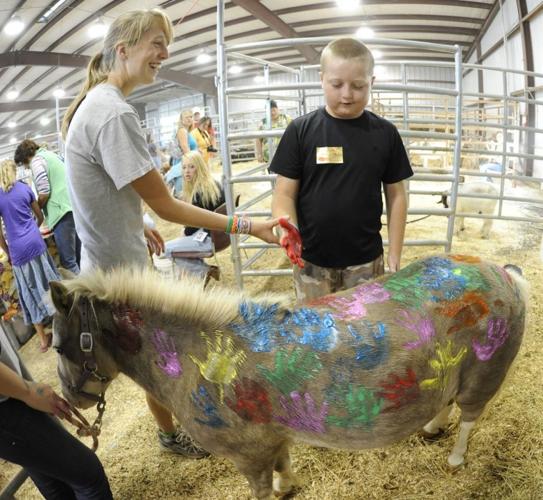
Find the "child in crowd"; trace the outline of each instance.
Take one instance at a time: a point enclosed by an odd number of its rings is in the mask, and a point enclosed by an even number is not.
[[[299,300],[305,300],[353,287],[361,282],[384,273],[383,245],[380,233],[382,209],[381,188],[383,184],[386,201],[389,239],[388,266],[391,272],[399,271],[407,209],[407,197],[403,181],[413,173],[399,133],[394,125],[366,109],[372,89],[374,61],[370,50],[360,41],[350,38],[341,38],[331,42],[321,53],[321,79],[326,106],[294,120],[286,129],[269,168],[278,175],[272,202],[272,214],[289,214],[291,222],[299,226],[302,243],[303,268],[294,267],[295,288]],[[292,239],[285,234],[281,242],[288,252]]]
[[[33,193],[29,186],[21,181],[16,181],[16,165],[14,161],[5,159],[0,162],[0,216],[4,223],[7,239],[0,229],[0,245],[8,257],[12,266],[24,319],[26,324],[33,324],[40,339],[40,352],[46,352],[51,342],[52,333],[46,333],[44,327],[44,320],[55,314],[53,306],[43,299],[49,287],[49,282],[61,279],[39,231],[39,227],[43,221],[43,214]]]

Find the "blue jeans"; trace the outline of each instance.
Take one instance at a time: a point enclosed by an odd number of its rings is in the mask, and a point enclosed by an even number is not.
[[[15,399],[9,399],[0,403],[0,458],[19,465],[25,468],[42,495],[48,500],[108,500],[113,499],[108,480],[101,463],[95,453],[67,431],[59,422],[45,413],[34,409]]]
[[[75,229],[73,214],[70,210],[57,223],[53,228],[53,232],[62,267],[69,270],[75,274],[79,274],[80,270],[79,266],[80,262],[81,243]]]

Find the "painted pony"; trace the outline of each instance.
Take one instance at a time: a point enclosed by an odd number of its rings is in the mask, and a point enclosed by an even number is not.
[[[453,467],[462,464],[470,430],[488,401],[496,394],[522,342],[528,286],[517,273],[468,255],[426,257],[397,272],[343,292],[290,308],[274,297],[249,298],[230,290],[202,290],[199,284],[164,282],[150,272],[118,271],[107,275],[99,272],[50,285],[57,312],[54,321],[54,345],[59,353],[59,370],[65,395],[75,404],[85,408],[102,399],[108,383],[122,371],[173,411],[180,423],[201,445],[213,453],[229,458],[247,478],[257,499],[290,492],[294,481],[289,458],[289,444],[294,440],[317,446],[350,449],[380,447],[402,439],[421,429],[435,435],[445,425],[454,401],[461,409],[460,433],[448,461]],[[278,473],[272,489],[273,470]]]

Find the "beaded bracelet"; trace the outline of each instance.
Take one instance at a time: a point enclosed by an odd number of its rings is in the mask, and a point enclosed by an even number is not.
[[[235,215],[229,217],[227,225],[225,232],[232,234],[250,234],[251,226],[251,219],[244,217],[240,217]]]

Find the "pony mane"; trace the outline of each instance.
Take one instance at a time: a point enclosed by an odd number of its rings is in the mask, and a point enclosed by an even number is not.
[[[119,268],[111,271],[94,270],[62,282],[68,293],[76,298],[82,296],[110,303],[125,304],[140,309],[168,315],[178,315],[190,321],[203,323],[217,327],[232,321],[238,316],[240,303],[247,300],[264,305],[278,304],[284,307],[288,304],[286,298],[280,295],[264,294],[258,297],[248,297],[238,291],[216,287],[203,290],[203,281],[190,277],[185,277],[180,281],[171,281],[163,278],[152,269]]]

